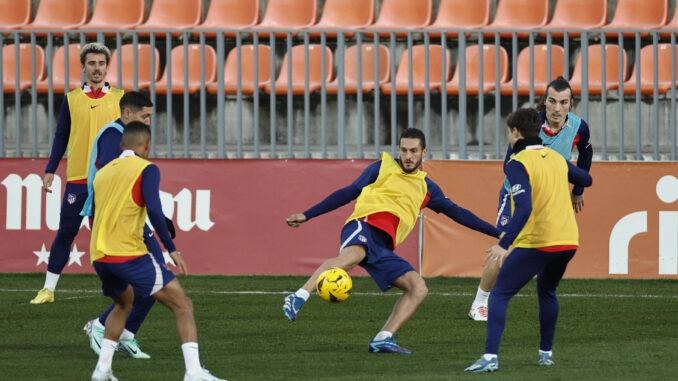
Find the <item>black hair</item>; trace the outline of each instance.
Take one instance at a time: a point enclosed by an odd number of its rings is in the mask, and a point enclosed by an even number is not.
[[[420,142],[423,150],[426,148],[426,141],[425,134],[420,130],[416,128],[411,127],[406,129],[402,132],[400,136],[399,141],[405,138],[415,139],[419,139]]]
[[[121,145],[128,149],[132,149],[144,143],[151,138],[151,134],[150,127],[145,124],[137,121],[133,121],[125,125],[123,133]]]
[[[534,137],[538,136],[542,122],[539,114],[534,108],[521,108],[508,115],[506,122],[510,129],[517,128],[520,132],[523,138]]]
[[[145,92],[137,91],[132,91],[124,93],[119,102],[121,114],[125,108],[128,108],[135,112],[136,112],[145,107],[153,107],[153,103],[149,97]]]
[[[557,78],[553,80],[548,84],[546,89],[537,106],[538,111],[545,111],[545,104],[549,89],[553,89],[557,92],[561,92],[565,90],[570,90],[570,99],[572,100],[574,96],[569,81],[562,76],[558,76]]]

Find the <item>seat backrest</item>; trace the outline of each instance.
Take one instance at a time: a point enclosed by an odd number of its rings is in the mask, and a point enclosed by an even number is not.
[[[81,83],[82,75],[82,65],[80,61],[80,57],[81,45],[78,43],[73,43],[68,45],[69,73],[69,82],[77,87]],[[65,46],[60,46],[54,53],[52,59],[52,77],[53,83],[64,83],[65,79]]]
[[[367,25],[374,22],[374,2],[362,0],[326,0],[324,5],[320,22],[323,23],[327,22],[336,25]]]
[[[613,18],[610,24],[635,25],[641,26],[646,25],[650,27],[655,27],[663,25],[668,21],[668,0],[618,0]]]
[[[54,25],[54,27],[59,27],[65,25],[78,25],[83,24],[87,21],[88,11],[88,0],[40,0],[33,23],[43,25]]]
[[[322,68],[322,54],[321,45],[317,44],[308,44],[309,56],[309,82],[321,82],[323,77]],[[305,45],[297,45],[292,48],[292,82],[300,84],[303,84],[305,80]],[[326,82],[331,82],[333,73],[333,54],[329,47],[325,46],[326,62],[326,69],[325,76]],[[286,53],[283,59],[278,80],[287,81],[288,61],[288,53]]]
[[[0,0],[0,9],[3,9],[0,13],[0,28],[4,27],[25,25],[30,22],[31,10],[31,0]]]
[[[116,49],[112,54],[110,64],[108,70],[107,80],[113,87],[118,87],[119,83],[117,75],[118,61],[118,55],[121,55],[121,64],[123,84],[123,88],[128,89],[132,88],[135,70],[134,63],[134,44],[126,44],[121,47],[122,54]],[[149,83],[158,79],[160,75],[160,56],[156,47],[155,52],[155,78],[151,78],[151,47],[147,44],[137,44],[138,65],[137,72],[138,83]]]
[[[480,55],[478,45],[467,46],[465,52],[466,74],[466,84],[477,84],[479,80],[479,59]],[[483,84],[494,84],[496,81],[495,69],[496,57],[496,50],[494,45],[483,45]],[[505,49],[500,46],[499,79],[501,84],[508,81],[508,55]],[[456,65],[454,77],[459,79],[460,64]]]
[[[260,86],[269,82],[271,77],[270,66],[270,48],[266,45],[257,45],[257,57],[258,61],[255,65],[254,54],[254,45],[243,45],[241,48],[241,71],[240,75],[238,74],[237,61],[237,49],[235,48],[228,53],[224,69],[224,83],[230,83],[236,85],[239,76],[241,79],[241,83],[253,83],[255,70],[258,70],[258,84]]]
[[[490,21],[490,0],[478,0],[474,1],[473,6],[469,6],[468,0],[440,0],[439,9],[437,15],[436,23],[440,23],[448,25],[487,25]]]
[[[377,23],[386,22],[396,24],[401,24],[406,26],[413,25],[427,25],[431,23],[432,19],[432,0],[382,0],[381,7],[378,18]]]
[[[3,72],[3,81],[6,86],[13,86],[16,79],[15,73],[17,58],[15,55],[15,44],[4,45],[2,50]],[[19,72],[20,83],[27,85],[32,82],[32,57],[31,44],[27,43],[23,43],[19,45],[19,55],[18,59],[20,63]],[[41,46],[36,45],[35,59],[36,63],[36,80],[40,80],[44,78],[45,72],[45,64],[44,51]]]
[[[549,7],[549,0],[499,0],[496,11],[495,18],[493,23],[524,25],[544,25],[548,21]]]
[[[123,25],[136,25],[141,24],[144,20],[145,7],[144,0],[97,0],[94,6],[90,23],[118,24]]]
[[[201,50],[199,44],[188,44],[188,74],[189,82],[198,82],[201,78]],[[181,83],[183,86],[184,78],[184,45],[179,45],[172,49],[171,54],[171,68],[172,84]],[[205,45],[204,53],[205,83],[213,82],[216,78],[216,52],[212,46]],[[166,80],[166,69],[163,78]]]
[[[262,23],[262,24],[288,26],[304,26],[315,23],[317,19],[317,0],[269,0]]]
[[[558,0],[555,7],[551,24],[578,26],[601,26],[607,23],[607,8],[608,10],[607,0]]]
[[[169,28],[175,26],[194,25],[199,23],[202,19],[202,0],[154,0],[151,8],[147,22],[156,25],[158,24],[165,25]]]
[[[254,0],[246,1],[238,0],[211,0],[211,2],[204,22],[211,25],[220,24],[228,26],[247,25],[257,24],[259,17],[260,0]]]
[[[600,44],[590,45],[588,49],[588,77],[589,83],[600,83],[602,80],[602,48]],[[606,44],[605,48],[606,66],[606,84],[619,84],[619,45]],[[580,83],[582,78],[582,55],[579,51],[572,76],[572,82]],[[622,77],[625,81],[628,73],[627,64],[627,55],[625,49],[623,52],[623,68]]]
[[[362,80],[363,84],[370,83],[374,83],[375,75],[374,65],[376,56],[374,44],[361,44],[361,60]],[[344,56],[344,75],[345,79],[349,79],[357,81],[358,75],[358,62],[357,58],[358,48],[357,44],[345,49]],[[379,84],[384,83],[388,81],[390,77],[390,54],[388,49],[383,45],[379,45],[378,49],[379,59],[379,66],[378,70],[379,76]]]
[[[657,67],[658,83],[671,83],[671,47],[670,43],[658,44],[657,51]],[[640,61],[641,65],[640,69],[641,80],[646,83],[650,83],[654,82],[654,52],[653,45],[647,45],[640,50]],[[637,69],[634,67],[630,75],[629,81],[635,86],[635,81]],[[678,57],[678,46],[676,46],[676,57]],[[676,58],[676,68],[678,69],[678,58]],[[678,77],[678,70],[676,74]]]
[[[549,79],[548,74],[549,72],[546,64],[548,59],[548,45],[544,44],[534,45],[534,53],[533,57],[534,65],[534,84],[541,84],[548,83]],[[552,80],[564,74],[564,48],[558,45],[551,45],[551,58],[550,79]],[[525,47],[519,54],[517,60],[517,74],[518,81],[526,83],[530,81],[530,51],[529,47]]]
[[[427,69],[425,62],[426,50],[424,45],[415,45],[412,49],[412,78],[414,82],[424,83],[426,72],[429,71],[429,84],[436,84],[441,83],[442,69],[441,65],[442,57],[442,46],[430,44],[429,47],[429,65]],[[401,57],[396,74],[396,82],[405,83],[409,82],[409,53],[405,49]],[[449,78],[451,70],[449,52],[446,51],[446,67],[444,80],[447,81]]]

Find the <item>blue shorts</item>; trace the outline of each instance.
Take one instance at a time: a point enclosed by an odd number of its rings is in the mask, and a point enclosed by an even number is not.
[[[367,271],[383,292],[386,291],[392,287],[391,283],[398,278],[408,272],[415,270],[408,262],[392,251],[392,239],[388,234],[381,230],[372,226],[361,220],[353,220],[345,224],[341,232],[341,249],[354,245],[360,245],[366,247],[366,257],[358,264]]]
[[[110,297],[115,298],[124,292],[130,284],[133,287],[135,298],[151,296],[161,289],[175,277],[173,273],[167,269],[164,261],[159,263],[152,255],[148,254],[135,259],[122,263],[113,263],[93,262],[93,266],[102,282],[102,290],[104,295]]]
[[[512,215],[511,208],[511,199],[510,194],[502,185],[502,187],[499,193],[499,199],[497,216],[496,225],[497,228],[504,230],[510,221]]]

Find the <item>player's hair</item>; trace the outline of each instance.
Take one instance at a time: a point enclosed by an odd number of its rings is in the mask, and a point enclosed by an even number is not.
[[[570,84],[567,79],[566,80],[563,76],[559,76],[548,84],[544,94],[542,96],[536,108],[539,111],[545,111],[545,104],[549,89],[553,89],[557,92],[561,92],[565,90],[570,90],[570,98],[572,102],[574,98]]]
[[[534,108],[521,108],[508,115],[506,122],[509,128],[513,129],[517,128],[524,138],[538,136],[542,122],[539,114]]]
[[[406,129],[402,132],[400,136],[399,141],[403,139],[404,138],[419,139],[420,142],[423,150],[426,148],[426,141],[425,134],[420,130],[416,128],[411,127]]]
[[[119,103],[121,112],[126,108],[128,108],[134,112],[138,111],[144,107],[153,107],[153,103],[149,97],[145,92],[137,91],[131,91],[129,92],[125,92],[121,98]]]
[[[86,55],[90,53],[100,54],[104,54],[106,59],[106,65],[108,66],[111,56],[111,52],[107,47],[102,44],[93,42],[94,43],[89,43],[83,46],[80,53],[80,61],[83,67],[85,65]]]
[[[125,125],[122,137],[121,146],[128,149],[133,149],[144,143],[151,138],[151,134],[150,127],[143,123],[138,121],[133,121]]]

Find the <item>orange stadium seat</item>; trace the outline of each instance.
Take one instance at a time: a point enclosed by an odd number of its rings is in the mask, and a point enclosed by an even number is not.
[[[669,42],[664,44],[658,44],[657,50],[658,54],[657,65],[657,71],[658,81],[657,85],[659,94],[665,93],[672,88],[671,75],[671,46]],[[640,85],[642,94],[653,94],[654,82],[654,52],[653,45],[647,45],[640,50]],[[624,83],[624,94],[635,94],[636,90],[636,76],[637,70],[634,68],[631,72],[629,80]],[[678,45],[675,49],[676,53],[676,68],[678,77]]]
[[[134,44],[127,44],[121,46],[122,54],[117,50],[113,51],[108,71],[107,80],[112,87],[120,88],[117,71],[118,65],[118,55],[121,55],[122,83],[122,89],[126,91],[134,90],[134,73],[137,72],[138,84],[138,89],[149,89],[151,81],[157,81],[160,75],[160,56],[156,47],[154,54],[155,56],[155,63],[154,68],[155,76],[151,78],[151,47],[147,44],[137,44],[138,63],[138,67],[135,71],[133,53],[134,55]]]
[[[33,22],[22,27],[22,29],[29,30],[46,30],[50,29],[65,30],[76,29],[84,25],[87,20],[88,14],[88,0],[40,0]]]
[[[172,49],[171,54],[171,88],[172,94],[184,94],[184,86],[188,86],[188,92],[192,94],[200,90],[201,84],[201,50],[199,44],[188,44],[188,82],[184,83],[184,45],[179,45]],[[215,81],[216,77],[216,52],[213,47],[205,44],[204,55],[205,83],[209,83]],[[156,93],[163,94],[167,94],[167,65],[165,71],[155,87]]]
[[[59,47],[54,53],[52,59],[52,84],[54,93],[63,93],[67,91],[81,86],[82,82],[82,66],[80,60],[81,45],[78,43],[69,44],[68,50],[69,60],[69,85],[67,90],[65,87],[65,50],[64,46]],[[48,79],[46,75],[41,81],[37,82],[37,91],[40,93],[48,93]]]
[[[666,24],[668,20],[668,0],[618,0],[612,21],[608,25],[601,27],[604,29],[655,29],[660,28]],[[607,32],[607,36],[617,36],[619,32]],[[633,36],[632,32],[624,33],[624,36]]]
[[[540,29],[548,23],[549,7],[549,0],[499,0],[494,20],[484,29],[503,30]],[[511,32],[502,32],[499,37],[511,37]],[[518,37],[525,37],[528,33],[518,33]],[[491,37],[495,33],[487,33],[486,36]]]
[[[478,45],[466,47],[465,58],[466,66],[466,93],[476,95],[480,93],[479,82],[479,49]],[[494,45],[483,45],[483,94],[494,90],[496,85],[495,77],[496,50]],[[505,49],[500,46],[500,57],[499,68],[500,84],[508,81],[508,55]],[[446,90],[447,94],[460,94],[460,89],[459,79],[460,75],[460,65],[457,63],[453,77],[446,85]]]
[[[30,22],[31,10],[31,0],[0,0],[0,9],[3,9],[0,13],[0,29],[9,30],[22,28]]]
[[[344,89],[346,94],[355,94],[359,91],[358,76],[358,63],[357,56],[358,48],[356,44],[344,50]],[[376,56],[373,44],[363,44],[361,47],[362,92],[366,93],[374,90],[375,72],[374,65]],[[383,84],[389,81],[390,77],[390,54],[388,49],[383,45],[379,45],[378,50],[379,57],[378,80],[379,85]],[[338,91],[339,78],[335,78],[334,80],[326,85],[326,91],[330,94],[336,94]]]
[[[665,25],[660,28],[661,29],[666,32],[659,34],[663,37],[670,37],[671,33],[669,31],[678,32],[678,12],[674,12],[672,19]]]
[[[254,26],[259,23],[260,1],[256,0],[245,1],[241,0],[211,0],[207,15],[203,23],[194,28],[198,30],[215,29],[246,29]],[[213,37],[217,33],[209,32],[204,34],[209,37]],[[225,36],[234,37],[236,33],[225,33]]]
[[[426,68],[425,61],[425,45],[415,45],[412,49],[412,86],[413,94],[418,95],[425,94],[426,90],[434,91],[439,90],[443,80],[447,81],[449,79],[451,70],[449,52],[445,50],[446,58],[445,77],[442,79],[442,47],[439,45],[429,45],[429,64]],[[408,50],[405,50],[402,55],[393,81],[395,81],[395,90],[397,95],[403,95],[408,94],[409,74],[409,55]],[[391,94],[391,82],[382,84],[381,89],[384,94]],[[427,89],[425,81],[425,77],[427,70],[429,73],[429,85]]]
[[[374,22],[374,4],[372,1],[358,0],[326,0],[320,21],[316,24],[309,27],[310,29],[319,30],[332,30],[339,29],[343,30],[364,28],[370,25]],[[314,32],[309,35],[316,37],[321,34],[318,32]],[[336,33],[327,33],[326,35],[330,37],[336,37]],[[346,33],[345,36],[351,36],[353,33]]]
[[[542,29],[559,29],[563,30],[572,29],[598,29],[604,26],[607,22],[608,15],[607,10],[608,9],[607,0],[558,0],[555,7],[552,20]],[[552,35],[556,37],[562,37],[564,32],[553,32]],[[579,37],[579,33],[568,33],[569,36]]]
[[[548,75],[549,71],[546,65],[548,54],[548,46],[544,44],[542,45],[535,45],[533,59],[534,63],[534,94],[539,95],[544,94],[549,81]],[[517,91],[518,95],[529,95],[530,83],[530,50],[528,46],[519,53],[517,60]],[[564,74],[564,61],[565,57],[563,47],[556,45],[551,45],[551,58],[550,79],[552,80]],[[513,80],[501,84],[501,95],[511,95],[513,92]]]
[[[472,29],[476,29],[486,27],[490,21],[490,0],[478,0],[470,7],[467,0],[441,0],[436,20],[426,29],[433,30],[450,30],[459,29],[463,30]],[[456,33],[448,33],[447,36],[456,36]],[[437,33],[431,35],[440,36]]]
[[[83,25],[80,29],[91,30],[121,30],[132,29],[142,24],[144,20],[145,9],[144,0],[97,0],[95,4],[91,19],[87,24]],[[108,35],[114,35],[113,31],[105,34]]]
[[[269,29],[298,30],[310,27],[317,22],[317,0],[269,0],[264,17],[261,23],[252,29]],[[275,37],[284,37],[286,33],[282,32],[277,32]],[[268,33],[259,33],[259,37],[268,37]]]
[[[14,93],[16,89],[16,62],[19,61],[19,86],[18,90],[21,91],[28,89],[32,84],[32,53],[31,45],[27,43],[19,44],[19,57],[16,57],[14,44],[5,45],[2,50],[3,72],[3,87],[5,93]],[[36,78],[38,80],[44,78],[45,73],[44,50],[38,45],[35,46]]]
[[[202,0],[154,0],[146,22],[135,27],[134,29],[141,30],[192,29],[201,23],[202,19]],[[172,36],[177,36],[181,33],[173,33]],[[140,35],[147,35],[147,33],[143,33]]]
[[[590,45],[588,49],[588,90],[590,94],[601,94],[603,90],[602,79],[602,49],[601,45]],[[605,50],[606,64],[606,81],[605,90],[617,89],[619,86],[619,45],[606,44]],[[571,87],[574,94],[581,94],[582,90],[582,56],[580,52],[577,58],[570,82]],[[627,78],[627,57],[626,53],[623,49],[623,63],[622,82]]]
[[[431,24],[432,20],[433,9],[431,0],[382,0],[381,7],[377,21],[373,24],[364,28],[373,30],[384,29],[415,30],[424,28]],[[406,36],[408,33],[396,33],[396,36]],[[382,32],[379,36],[389,36],[388,32]]]
[[[237,82],[239,77],[241,82],[241,90],[243,94],[253,94],[255,89],[254,80],[254,74],[256,69],[258,74],[258,81],[257,88],[262,89],[266,85],[270,83],[271,74],[270,69],[270,48],[266,45],[258,45],[257,50],[258,62],[255,63],[254,56],[254,45],[243,45],[241,48],[241,71],[240,75],[238,74],[237,61],[237,49],[233,48],[228,54],[224,68],[224,91],[228,94],[237,94]],[[218,85],[215,78],[215,81],[208,84],[207,89],[209,93],[214,94],[218,93]]]
[[[321,68],[322,52],[321,45],[313,44],[308,45],[309,53],[309,93],[321,89],[323,77],[326,82],[330,82],[333,78],[334,70],[333,56],[329,47],[325,47],[326,61],[326,72],[322,73]],[[305,45],[297,45],[292,48],[292,91],[294,95],[300,95],[305,93]],[[283,59],[279,75],[275,83],[275,94],[287,94],[288,80],[288,54],[286,53]],[[271,88],[270,83],[265,86],[266,93],[271,93]]]

